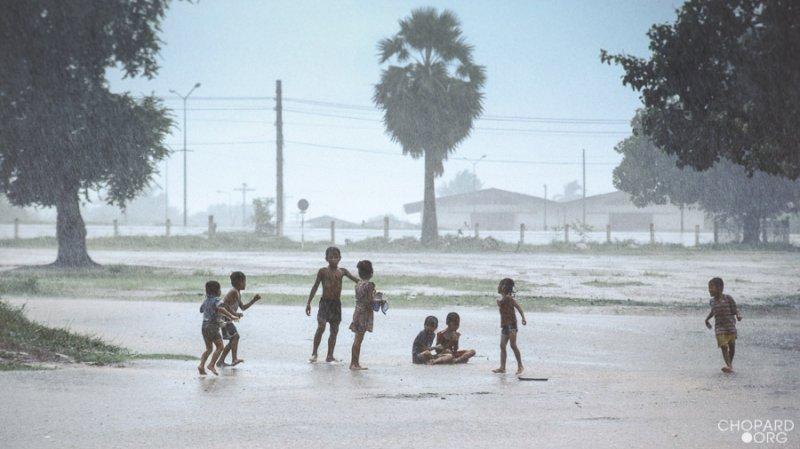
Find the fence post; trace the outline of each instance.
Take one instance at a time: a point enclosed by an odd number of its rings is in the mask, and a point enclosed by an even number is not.
[[[170,237],[171,233],[171,221],[170,219],[166,219],[165,224],[165,235],[166,237]]]
[[[700,225],[695,225],[695,246],[699,246],[700,244]]]
[[[761,222],[761,237],[762,243],[767,243],[768,241],[768,222],[766,219],[762,219]]]
[[[564,231],[564,237],[565,243],[569,243],[569,230],[570,226],[569,224],[565,224]]]
[[[606,226],[606,241],[607,243],[611,243],[611,226],[612,225],[608,224]]]
[[[209,238],[213,238],[215,234],[216,226],[214,222],[214,215],[209,215],[208,218],[208,234]]]
[[[383,233],[384,239],[388,241],[389,239],[389,216],[384,216],[383,221]]]
[[[17,240],[19,239],[19,218],[15,218],[14,221],[14,239]]]
[[[650,236],[650,243],[651,245],[655,245],[655,237],[654,224],[652,223],[651,222],[649,226]]]
[[[331,245],[335,245],[335,221],[332,220],[330,224],[330,239]]]
[[[524,244],[524,240],[525,230],[526,228],[524,223],[520,223],[520,230],[519,245],[523,245]]]
[[[790,223],[788,218],[783,220],[783,242],[787,244],[791,243],[790,242]]]
[[[717,219],[715,218],[713,222],[713,241],[715,245],[718,244],[719,240],[719,228]]]
[[[475,223],[474,226],[474,236],[475,238],[479,238],[480,237],[479,230],[480,226],[479,223]]]

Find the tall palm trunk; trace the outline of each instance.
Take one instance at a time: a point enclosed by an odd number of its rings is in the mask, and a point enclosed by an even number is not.
[[[56,207],[57,211],[57,229],[58,255],[54,265],[61,267],[88,267],[97,265],[89,257],[86,246],[86,233],[85,224],[80,213],[79,201],[77,188],[66,188],[61,190]]]
[[[424,194],[423,205],[422,228],[421,241],[423,245],[430,245],[435,244],[438,239],[438,226],[436,213],[435,194],[435,187],[434,183],[435,177],[435,169],[436,163],[433,151],[425,150],[424,177]]]
[[[748,213],[743,218],[742,223],[743,227],[742,242],[744,244],[755,244],[759,243],[760,218],[756,213]]]

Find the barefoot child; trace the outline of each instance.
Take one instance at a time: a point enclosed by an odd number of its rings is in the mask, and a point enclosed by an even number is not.
[[[230,274],[230,278],[232,287],[223,300],[223,305],[226,309],[230,313],[241,318],[243,314],[238,312],[239,308],[246,310],[256,302],[262,298],[257,294],[245,305],[241,299],[241,291],[246,288],[246,277],[244,273],[240,271],[236,271]],[[238,345],[240,336],[234,323],[223,317],[223,322],[221,327],[223,340],[228,340],[218,361],[216,366],[221,367],[229,366],[225,361],[228,353],[232,353],[232,358],[230,366],[234,366],[245,361],[238,358]]]
[[[516,374],[519,375],[523,373],[524,369],[521,358],[521,355],[516,343],[517,337],[517,324],[515,310],[519,312],[522,324],[527,325],[523,310],[514,298],[514,281],[509,278],[503,278],[498,285],[498,293],[502,295],[501,299],[497,299],[501,320],[500,366],[492,371],[496,373],[506,373],[506,360],[507,356],[506,347],[509,341],[517,362],[517,369]]]
[[[381,299],[382,294],[375,291],[375,284],[369,280],[373,277],[373,270],[372,263],[368,260],[362,260],[357,265],[360,280],[355,288],[356,302],[352,322],[349,327],[355,334],[351,352],[351,359],[350,370],[365,370],[368,368],[360,366],[360,354],[361,346],[365,333],[373,331],[374,311],[373,305],[384,303]]]
[[[433,352],[435,348],[431,347],[436,336],[435,331],[438,326],[438,319],[434,316],[427,316],[424,322],[424,328],[415,339],[412,346],[412,362],[415,364],[436,364],[451,363],[454,357],[450,354],[437,354]]]
[[[360,281],[350,274],[346,269],[337,267],[342,255],[337,247],[330,247],[326,249],[325,256],[328,266],[320,269],[317,274],[316,279],[309,296],[306,308],[306,315],[311,316],[311,303],[321,283],[323,290],[317,316],[318,326],[314,337],[312,354],[309,361],[313,363],[317,361],[317,353],[327,322],[330,326],[326,362],[334,362],[334,350],[338,333],[338,328],[341,321],[341,298],[342,280],[345,276],[354,282]]]
[[[711,297],[710,303],[711,309],[705,321],[706,328],[711,329],[710,319],[714,316],[715,322],[714,327],[717,343],[721,350],[725,365],[721,370],[726,373],[733,372],[732,364],[735,351],[735,342],[737,334],[736,327],[736,320],[741,321],[742,318],[738,311],[735,301],[730,295],[723,294],[724,284],[721,278],[715,277],[709,281],[708,286],[709,293]]]
[[[201,328],[204,341],[206,348],[201,356],[198,370],[201,375],[206,375],[204,365],[208,357],[212,350],[212,344],[216,347],[210,361],[206,367],[210,371],[216,375],[218,374],[215,368],[215,364],[222,350],[222,340],[220,333],[219,316],[223,315],[234,321],[238,321],[238,317],[231,314],[222,306],[220,298],[221,294],[221,285],[216,281],[208,281],[205,285],[206,298],[200,308],[200,312],[203,313],[203,323]]]
[[[473,350],[459,350],[459,338],[461,334],[457,331],[460,326],[460,317],[458,313],[454,312],[449,312],[446,318],[446,328],[437,334],[436,340],[437,346],[441,348],[443,353],[450,353],[453,357],[452,363],[467,363],[469,359],[477,353]]]

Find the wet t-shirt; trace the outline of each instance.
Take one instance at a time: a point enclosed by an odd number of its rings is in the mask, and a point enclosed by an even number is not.
[[[736,334],[736,319],[737,307],[735,302],[731,296],[723,294],[719,301],[715,298],[711,298],[710,303],[715,321],[715,335],[726,334]]]
[[[429,333],[424,330],[418,334],[413,343],[412,350],[412,358],[416,357],[416,356],[422,352],[429,350],[432,346],[435,335],[433,332]]]
[[[200,312],[203,313],[203,323],[214,323],[218,322],[218,308],[220,305],[220,297],[207,296],[205,300],[202,304],[200,308]]]

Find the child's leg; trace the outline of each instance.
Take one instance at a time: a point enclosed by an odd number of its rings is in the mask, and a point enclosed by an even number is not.
[[[506,359],[507,357],[506,348],[509,338],[507,335],[503,334],[501,335],[500,352],[500,367],[492,371],[498,373],[504,373],[506,368]]]
[[[516,373],[517,375],[521,374],[524,370],[523,364],[521,358],[521,354],[518,348],[516,343],[517,335],[517,331],[510,331],[509,337],[510,345],[514,353],[517,363],[518,368]]]
[[[459,351],[456,358],[455,357],[454,363],[467,363],[468,360],[474,356],[475,356],[476,352],[473,350],[462,350],[464,351]]]
[[[206,347],[205,351],[201,354],[200,363],[198,367],[198,370],[201,375],[205,375],[206,373],[204,367],[206,361],[212,350],[212,341],[204,337],[204,342]]]
[[[228,366],[225,362],[225,360],[228,354],[231,350],[232,344],[232,340],[229,340],[227,344],[225,346],[216,364],[216,366],[220,367],[224,366]],[[233,358],[235,359],[235,355]]]
[[[216,362],[222,351],[223,347],[223,343],[222,339],[218,337],[214,342],[215,348],[214,352],[211,357],[211,359],[206,368],[217,376],[218,373],[215,368]]]
[[[311,361],[316,361],[318,349],[319,345],[320,345],[322,336],[325,330],[325,321],[318,319],[318,326],[316,332],[314,336],[312,354]]]
[[[334,356],[334,351],[336,343],[337,335],[338,335],[339,323],[335,323],[331,322],[330,325],[329,332],[328,347],[326,361],[331,362],[335,361]]]
[[[232,360],[231,364],[236,365],[243,362],[244,360],[238,358],[238,345],[240,337],[238,333],[231,338],[229,345],[231,348]]]
[[[735,340],[731,340],[728,345],[729,351],[729,355],[730,365],[732,368],[732,363],[734,358],[735,350]]]
[[[357,332],[355,334],[351,352],[351,360],[350,369],[360,369],[360,354],[361,344],[363,340],[364,336],[364,332]]]
[[[729,347],[730,346],[726,345],[720,348],[722,353],[723,359],[725,363],[726,366],[721,369],[726,372],[730,371],[730,370],[732,363],[730,356]]]
[[[450,354],[444,354],[437,357],[430,362],[430,363],[434,365],[439,364],[448,364],[453,363],[454,359],[454,357]]]

